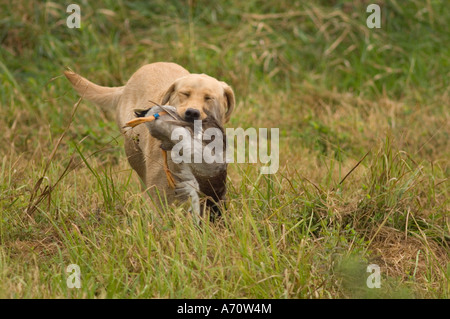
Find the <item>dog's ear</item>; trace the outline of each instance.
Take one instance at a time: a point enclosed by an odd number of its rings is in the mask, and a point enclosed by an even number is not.
[[[161,105],[167,105],[170,100],[171,95],[174,93],[176,86],[176,82],[174,82],[169,88],[164,95],[164,96],[161,102]]]
[[[235,105],[235,97],[234,93],[232,89],[229,85],[224,82],[221,82],[223,86],[224,90],[224,94],[226,99],[227,107],[226,105],[226,110],[224,118],[224,123],[227,123],[230,119],[232,111],[233,112]]]

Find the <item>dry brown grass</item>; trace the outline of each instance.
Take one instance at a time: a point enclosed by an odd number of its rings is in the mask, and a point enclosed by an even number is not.
[[[384,226],[379,229],[369,248],[373,250],[374,254],[373,261],[378,262],[386,274],[394,278],[401,278],[405,281],[412,281],[424,286],[429,285],[433,286],[437,288],[440,278],[445,277],[446,268],[450,261],[448,250],[438,243],[426,237],[410,235],[393,228]]]
[[[82,30],[65,29],[64,6],[52,2],[38,3],[32,11],[27,1],[14,2],[14,8],[0,4],[5,16],[0,22],[0,128],[0,297],[139,298],[298,298],[399,297],[394,285],[414,292],[406,296],[433,298],[449,298],[449,179],[450,137],[448,41],[444,41],[449,14],[445,1],[432,1],[425,8],[420,1],[383,1],[383,29],[370,31],[365,25],[365,1],[333,1],[315,2],[234,2],[229,6],[211,2],[192,1],[187,8],[180,1],[158,3],[97,1],[83,7],[84,24]],[[229,127],[280,128],[280,169],[274,176],[258,176],[259,164],[230,165],[227,227],[211,225],[201,232],[193,226],[186,212],[172,209],[159,224],[152,218],[136,177],[130,173],[116,125],[90,104],[82,102],[72,119],[71,112],[78,98],[61,75],[66,65],[103,85],[122,85],[140,65],[160,60],[172,60],[195,72],[205,72],[231,84],[237,95],[237,108]],[[355,257],[364,279],[367,263],[378,263],[382,269],[384,290],[367,293],[364,280],[347,285],[344,276],[355,276],[354,268],[339,273],[339,266]],[[67,289],[65,267],[71,263],[79,263],[83,272],[83,288],[77,291]]]

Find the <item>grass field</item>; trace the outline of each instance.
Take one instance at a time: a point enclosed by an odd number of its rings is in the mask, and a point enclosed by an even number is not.
[[[81,1],[81,29],[68,29],[66,7],[58,2],[0,0],[0,298],[450,298],[449,215],[450,103],[450,7],[445,0],[381,0],[381,29],[368,29],[366,7],[371,1],[205,1]],[[228,207],[223,223],[205,225],[200,232],[186,211],[173,207],[158,221],[148,206],[138,180],[127,163],[117,124],[93,105],[83,101],[75,108],[78,97],[62,74],[66,66],[100,84],[111,86],[123,85],[139,66],[156,61],[173,61],[196,73],[206,73],[228,83],[235,90],[237,105],[228,127],[280,128],[280,168],[275,175],[258,175],[260,164],[229,164]],[[69,263],[81,266],[81,289],[69,289],[66,283]],[[381,288],[369,289],[366,284],[368,264],[380,265]]]

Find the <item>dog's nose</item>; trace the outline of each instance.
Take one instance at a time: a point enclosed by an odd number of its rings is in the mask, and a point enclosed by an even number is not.
[[[187,121],[191,121],[198,120],[200,117],[200,111],[196,109],[190,108],[188,108],[185,113],[185,120]]]

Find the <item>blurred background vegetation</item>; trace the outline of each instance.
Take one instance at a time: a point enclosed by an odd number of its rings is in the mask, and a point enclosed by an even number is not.
[[[450,9],[446,0],[376,1],[381,7],[381,29],[369,29],[366,25],[368,1],[325,0],[319,1],[107,1],[77,1],[81,9],[81,29],[68,29],[66,4],[50,1],[0,1],[0,206],[1,216],[0,296],[12,297],[219,297],[306,298],[411,296],[449,298],[449,148]],[[116,124],[92,105],[82,101],[73,119],[71,113],[78,98],[61,72],[67,67],[101,85],[122,86],[138,67],[156,61],[174,61],[194,73],[206,73],[228,83],[234,88],[238,104],[229,127],[280,127],[280,170],[275,176],[259,177],[256,164],[232,165],[229,175],[229,218],[234,230],[211,229],[192,238],[183,230],[183,214],[165,222],[165,226],[152,228],[153,222],[139,194],[139,183],[128,167]],[[389,286],[378,294],[363,288],[365,283],[349,283],[349,275],[363,272],[368,261],[378,261]],[[84,266],[86,284],[80,293],[66,290],[63,265],[76,261]],[[154,261],[149,242],[156,247],[160,263]],[[194,263],[187,268],[172,268],[174,264]],[[240,241],[222,244],[228,235]],[[256,256],[248,252],[256,247],[264,252]],[[130,236],[129,242],[120,240],[124,232]],[[189,283],[189,289],[180,287],[179,282]]]

